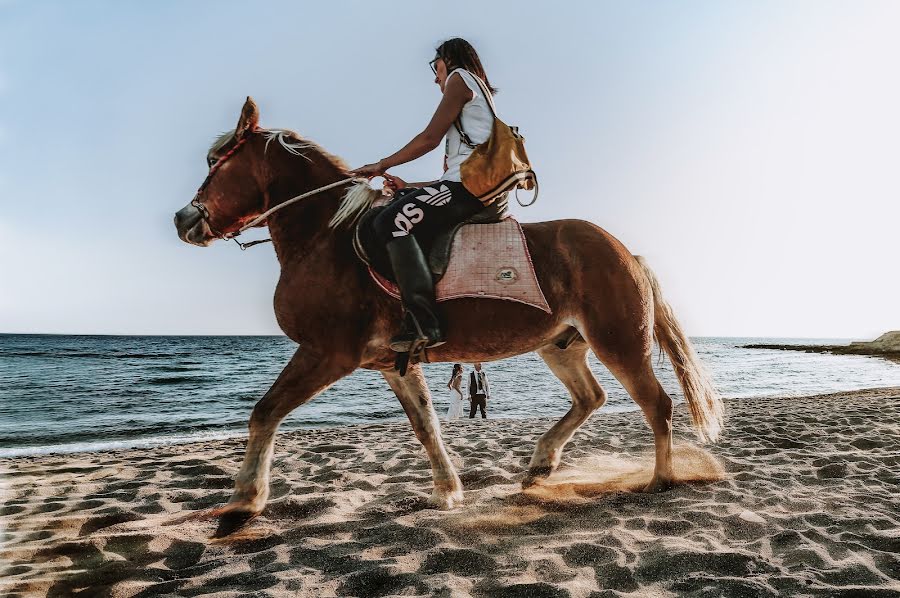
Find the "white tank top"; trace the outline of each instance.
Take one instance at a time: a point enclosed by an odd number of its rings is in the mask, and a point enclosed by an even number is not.
[[[484,142],[490,137],[493,124],[493,115],[481,87],[473,74],[463,69],[455,69],[448,75],[447,82],[452,75],[458,74],[473,92],[473,98],[463,106],[460,117],[463,130],[475,146]],[[445,153],[447,164],[447,169],[440,180],[461,182],[460,165],[473,150],[463,142],[455,126],[451,126],[447,133],[445,141]]]

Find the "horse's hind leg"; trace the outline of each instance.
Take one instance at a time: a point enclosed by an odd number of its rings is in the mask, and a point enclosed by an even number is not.
[[[642,362],[632,367],[609,368],[632,398],[641,408],[654,434],[655,450],[655,465],[653,478],[645,488],[646,492],[659,492],[672,488],[674,473],[672,457],[673,439],[672,429],[673,403],[657,379],[653,370],[651,356],[648,355]]]
[[[433,471],[434,488],[430,503],[441,509],[451,509],[463,499],[462,484],[449,458],[442,441],[438,417],[432,404],[430,393],[420,365],[409,366],[405,376],[401,376],[394,370],[381,372],[399,399],[411,423],[415,433],[427,452]]]
[[[597,409],[603,405],[606,399],[606,394],[588,367],[587,356],[588,345],[580,339],[566,349],[561,349],[554,345],[549,345],[537,351],[553,372],[564,384],[572,397],[572,406],[566,414],[538,440],[523,487],[531,486],[540,479],[549,476],[559,465],[564,445],[570,440],[574,433],[588,418]]]
[[[674,479],[672,455],[673,438],[672,433],[673,403],[657,379],[652,366],[652,356],[648,351],[633,351],[635,357],[628,359],[628,352],[621,347],[616,351],[604,351],[599,347],[593,349],[597,356],[617,379],[642,410],[654,435],[655,447],[655,465],[653,478],[645,488],[646,492],[659,492],[671,488]]]

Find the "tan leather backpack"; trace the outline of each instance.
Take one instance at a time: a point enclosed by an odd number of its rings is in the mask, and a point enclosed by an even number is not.
[[[459,117],[454,123],[462,141],[473,150],[460,166],[461,181],[464,187],[487,206],[497,199],[502,194],[515,188],[535,191],[532,201],[525,205],[532,205],[537,198],[537,177],[531,166],[524,147],[524,137],[519,134],[517,127],[510,127],[498,118],[490,91],[480,77],[472,75],[483,91],[493,117],[492,131],[488,139],[483,143],[475,145],[464,131]]]

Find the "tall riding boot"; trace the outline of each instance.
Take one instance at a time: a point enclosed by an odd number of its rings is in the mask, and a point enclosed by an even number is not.
[[[415,352],[414,348],[430,348],[444,343],[444,336],[441,327],[435,298],[433,277],[424,254],[415,238],[411,234],[391,241],[386,246],[405,310],[402,331],[391,339],[391,349],[398,352]]]

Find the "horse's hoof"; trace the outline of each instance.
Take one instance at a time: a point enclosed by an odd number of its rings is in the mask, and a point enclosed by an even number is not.
[[[223,511],[217,514],[219,518],[219,522],[216,531],[213,536],[215,538],[223,538],[245,527],[250,521],[256,517],[259,513],[242,510],[223,510]]]
[[[552,467],[548,465],[543,466],[533,467],[529,469],[528,473],[522,482],[522,486],[523,490],[530,488],[542,482],[548,478],[553,471]]]
[[[665,479],[654,477],[648,485],[644,487],[643,492],[648,493],[659,493],[671,490],[675,483],[670,479]]]
[[[542,478],[536,478],[529,475],[525,478],[523,480],[521,484],[523,490],[526,490],[535,486],[540,482]]]
[[[460,505],[463,500],[463,493],[461,490],[449,491],[441,491],[435,490],[428,501],[429,505],[440,510],[451,510]]]
[[[246,503],[231,503],[208,512],[210,516],[219,518],[219,524],[213,537],[216,538],[223,538],[232,534],[246,525],[254,518],[262,512],[262,509],[250,509]]]

